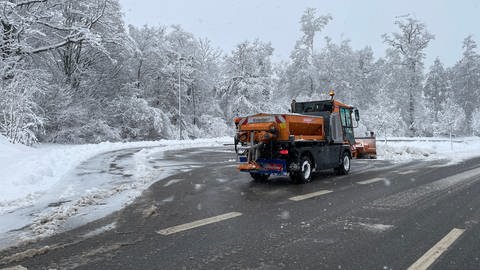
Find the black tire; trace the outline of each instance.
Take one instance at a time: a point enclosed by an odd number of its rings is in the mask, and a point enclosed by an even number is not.
[[[308,156],[303,156],[301,159],[300,163],[301,171],[292,173],[291,174],[290,176],[292,181],[296,183],[303,184],[309,183],[311,181],[313,169],[313,165],[312,162]]]
[[[255,182],[266,182],[268,179],[270,175],[268,174],[251,173],[250,174],[251,176]]]
[[[343,152],[340,159],[340,164],[336,169],[335,167],[335,172],[339,175],[346,175],[349,173],[351,164],[351,159],[349,154],[347,153],[349,152]]]

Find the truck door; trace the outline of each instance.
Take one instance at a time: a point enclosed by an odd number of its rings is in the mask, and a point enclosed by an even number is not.
[[[343,132],[344,136],[344,140],[348,140],[351,145],[355,144],[354,134],[353,129],[353,125],[351,116],[352,112],[352,109],[343,107],[341,107],[340,110],[340,116],[342,124]]]

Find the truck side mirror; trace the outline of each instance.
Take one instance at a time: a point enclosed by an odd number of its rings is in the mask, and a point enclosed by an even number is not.
[[[358,109],[356,109],[354,110],[355,118],[356,122],[360,121],[360,117]]]

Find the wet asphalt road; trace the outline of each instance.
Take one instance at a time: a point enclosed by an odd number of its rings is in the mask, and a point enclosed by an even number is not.
[[[351,175],[337,176],[328,171],[317,173],[311,183],[304,185],[292,184],[287,177],[276,177],[267,183],[251,182],[249,175],[238,173],[235,168],[234,154],[229,147],[213,149],[202,149],[167,152],[164,159],[204,164],[187,172],[179,172],[154,184],[130,206],[109,216],[73,230],[33,243],[0,252],[0,268],[19,265],[31,269],[407,269],[455,228],[461,229],[463,233],[449,245],[442,254],[431,261],[431,269],[480,269],[480,158],[449,166],[440,161],[396,164],[374,160],[353,160]],[[188,228],[189,223],[231,213],[236,216],[203,226]],[[183,231],[175,231],[181,224],[187,224]],[[167,235],[159,234],[168,228],[172,234]]]

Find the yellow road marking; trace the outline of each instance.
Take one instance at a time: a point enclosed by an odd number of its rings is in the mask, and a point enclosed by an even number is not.
[[[218,222],[237,217],[242,215],[242,213],[238,212],[230,212],[228,213],[212,217],[199,220],[184,224],[171,227],[157,231],[158,234],[164,235],[168,235],[180,232],[199,227]]]

